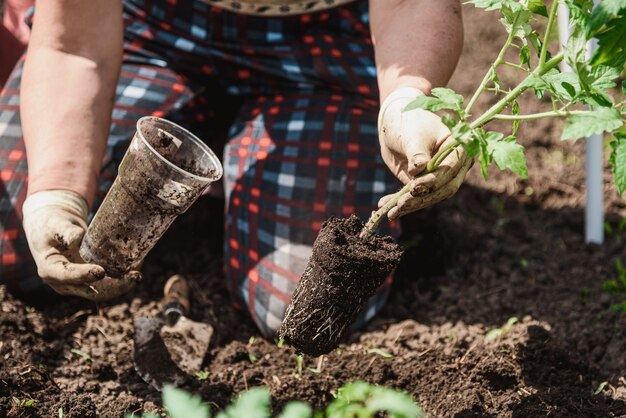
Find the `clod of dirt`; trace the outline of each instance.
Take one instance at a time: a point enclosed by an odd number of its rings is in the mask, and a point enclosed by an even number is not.
[[[314,244],[311,257],[292,298],[278,335],[299,351],[312,356],[318,356],[329,352],[336,347],[366,303],[397,265],[402,254],[401,248],[389,237],[374,236],[364,240],[358,237],[364,224],[353,214],[350,218],[331,218],[325,222]]]
[[[94,418],[98,417],[96,407],[89,395],[83,394],[82,395],[64,394],[59,402],[52,408],[54,413],[61,414],[57,411],[63,410],[63,418]]]

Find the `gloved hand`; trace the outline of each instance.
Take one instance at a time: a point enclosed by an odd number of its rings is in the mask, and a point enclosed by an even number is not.
[[[78,252],[82,238],[87,228],[88,209],[85,200],[75,192],[64,190],[38,191],[27,198],[23,206],[23,224],[30,250],[38,269],[39,276],[59,294],[78,296],[95,301],[102,301],[116,297],[132,289],[141,278],[141,273],[133,270],[120,279],[106,277],[104,269],[97,265],[84,263]]]
[[[379,136],[382,157],[389,168],[399,180],[406,184],[416,176],[423,172],[427,164],[440,148],[454,141],[449,136],[450,132],[437,115],[429,111],[418,109],[403,112],[404,108],[423,92],[415,88],[401,88],[396,90],[387,97],[381,107],[378,120]],[[401,197],[396,206],[388,212],[388,217],[392,219],[437,203],[454,195],[462,183],[473,162],[471,158],[467,157],[461,147],[457,147],[435,171],[420,178],[409,193]],[[388,195],[380,199],[378,206],[382,208],[392,196]]]

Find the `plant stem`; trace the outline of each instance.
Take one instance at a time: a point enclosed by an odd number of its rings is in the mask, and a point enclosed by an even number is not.
[[[458,146],[458,142],[452,142],[444,147],[436,153],[427,165],[426,169],[426,173],[430,173],[434,171],[452,151]]]
[[[503,61],[502,64],[513,68],[521,70],[527,73],[529,70],[520,65],[507,61]]]
[[[559,4],[559,0],[553,0],[549,14],[549,18],[542,45],[541,47],[539,65],[538,63],[538,68],[543,67],[546,61],[549,40],[553,26]]]
[[[432,157],[425,170],[406,184],[402,189],[393,195],[387,203],[376,211],[374,211],[360,233],[360,238],[364,239],[372,235],[380,222],[383,218],[392,208],[396,206],[401,197],[412,190],[422,177],[436,170],[446,157],[460,145],[460,142],[453,142],[442,148]],[[543,75],[556,66],[563,60],[564,56],[563,52],[561,52],[542,65],[538,67],[504,97],[495,104],[482,115],[470,124],[471,129],[480,127],[486,124],[495,118],[504,109],[508,106],[528,88],[526,81],[531,77]],[[480,89],[485,88],[482,84]]]
[[[557,111],[550,111],[548,112],[544,112],[531,114],[521,115],[497,115],[492,118],[495,120],[514,121],[533,120],[552,117],[566,117],[574,115],[581,115],[586,114],[591,112],[589,111],[569,111],[565,112]]]
[[[547,62],[545,62],[543,66],[538,67],[504,97],[490,108],[482,115],[470,124],[470,128],[477,128],[489,122],[494,116],[498,114],[524,92],[527,88],[526,81],[531,77],[543,75],[556,66],[562,61],[564,54],[561,52]]]
[[[487,72],[484,77],[479,86],[471,98],[468,104],[465,109],[465,113],[469,115],[471,110],[483,91],[491,78],[491,74],[496,72],[497,67],[504,61],[504,56],[506,52],[511,44],[513,40],[513,31],[511,31],[508,36],[506,41],[500,51],[494,63]],[[513,23],[513,27],[517,23],[518,15]]]

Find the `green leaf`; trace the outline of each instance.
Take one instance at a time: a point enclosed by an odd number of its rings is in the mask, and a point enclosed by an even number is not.
[[[616,186],[620,195],[626,190],[626,137],[617,136],[611,143],[612,151],[610,158],[611,164]]]
[[[143,412],[141,416],[136,415],[133,413],[126,413],[124,416],[124,418],[140,418],[138,417],[145,418],[161,418],[161,417],[155,414],[148,412]],[[59,418],[64,418],[61,416],[59,416]]]
[[[434,88],[431,92],[431,96],[420,96],[406,106],[404,112],[419,108],[434,112],[442,110],[453,110],[462,120],[465,117],[463,107],[464,97],[447,88]]]
[[[386,352],[378,348],[372,348],[367,350],[367,354],[376,354],[386,359],[389,359],[394,357],[393,354]]]
[[[528,41],[533,47],[537,55],[538,56],[539,56],[541,49],[542,42],[541,41],[539,37],[538,33],[534,31],[527,35],[527,39]]]
[[[451,130],[451,137],[458,142],[462,144],[468,143],[471,139],[472,131],[470,127],[467,123],[461,122],[454,126]]]
[[[377,386],[373,390],[370,399],[367,403],[367,408],[373,413],[386,411],[389,417],[394,418],[415,418],[425,416],[421,409],[408,394],[389,388]]]
[[[503,17],[501,21],[505,27],[508,33],[512,33],[513,36],[525,41],[527,36],[533,32],[532,28],[529,23],[532,18],[532,14],[529,10],[521,8],[520,3],[511,2],[504,6],[500,10]]]
[[[499,10],[504,4],[509,2],[506,0],[470,0],[465,3],[474,4],[475,7],[485,9],[486,11],[495,10]]]
[[[495,90],[496,94],[500,92],[501,91],[501,87],[500,80],[498,76],[496,71],[495,66],[492,65],[489,75],[489,79],[494,85]]]
[[[450,129],[454,128],[459,122],[458,120],[454,118],[447,115],[442,115],[441,118],[442,123],[448,127]]]
[[[491,153],[489,151],[487,147],[487,142],[485,138],[485,132],[481,129],[475,129],[474,132],[475,137],[478,142],[480,147],[479,162],[481,169],[481,174],[486,181],[488,178],[488,168],[492,161]]]
[[[571,72],[561,73],[557,71],[546,75],[542,78],[545,82],[545,89],[547,89],[553,97],[566,103],[571,102],[575,103],[579,101],[578,97],[582,91],[581,89],[580,82],[577,75]]]
[[[544,1],[540,0],[528,0],[528,8],[532,13],[540,15],[546,17],[548,17],[548,12],[546,7]]]
[[[593,66],[602,64],[611,66],[619,70],[623,69],[626,62],[626,8],[621,15],[607,23],[606,28],[595,35],[598,41],[598,46],[592,58],[591,63]]]
[[[519,115],[520,113],[520,109],[519,104],[517,100],[515,100],[512,105],[512,114],[515,115]],[[515,120],[512,124],[512,135],[515,136],[519,128],[520,121],[519,120]]]
[[[459,118],[463,120],[465,119],[465,115],[463,107],[464,102],[464,98],[462,95],[458,94],[451,89],[447,88],[433,88],[431,91],[431,95],[435,96],[444,102],[450,109],[455,111]]]
[[[586,68],[587,62],[586,56],[587,50],[587,40],[582,25],[575,25],[568,39],[565,50],[565,61],[576,71],[582,68]]]
[[[326,417],[331,418],[362,417],[367,418],[375,416],[377,412],[386,412],[388,417],[395,418],[414,418],[424,416],[422,411],[409,395],[403,392],[390,388],[371,385],[362,381],[357,381],[345,385],[337,391],[336,399],[329,405],[326,411]]]
[[[461,143],[466,152],[468,156],[468,157],[472,158],[479,154],[479,153],[481,149],[480,141],[477,139],[472,139],[474,140],[465,143]]]
[[[92,359],[90,355],[78,349],[71,349],[70,352],[80,357],[84,360],[87,361],[91,361]]]
[[[464,99],[462,95],[458,94],[451,89],[447,88],[433,88],[431,91],[431,95],[439,98],[443,101],[459,108],[463,106]]]
[[[210,418],[208,405],[204,404],[199,396],[192,395],[181,389],[176,388],[169,385],[164,386],[162,395],[163,403],[167,410],[170,417],[173,418]]]
[[[529,65],[530,63],[530,50],[528,46],[523,46],[520,50],[519,59],[520,57],[520,63],[523,65]]]
[[[292,401],[287,404],[278,418],[311,418],[313,413],[313,412],[310,406],[303,402],[297,401]]]
[[[257,387],[241,393],[240,397],[236,401],[217,416],[217,418],[239,418],[243,417],[250,418],[270,418],[270,393],[269,389],[262,387]]]
[[[347,384],[343,386],[337,390],[337,399],[341,399],[350,402],[354,402],[365,401],[369,395],[371,391],[372,386],[365,382],[360,381],[356,381]]]
[[[523,82],[523,86],[527,88],[533,88],[536,96],[539,99],[543,98],[545,92],[548,87],[547,83],[546,83],[545,79],[537,75],[531,73]]]
[[[562,140],[582,138],[605,132],[611,132],[621,127],[624,123],[618,110],[609,108],[602,108],[598,110],[579,115],[575,115],[568,118],[561,137]]]
[[[610,21],[610,19],[616,17],[620,12],[622,10],[626,9],[626,0],[603,0],[594,8],[587,24],[586,30],[588,35],[592,34]]]
[[[594,395],[597,395],[601,393],[608,384],[608,381],[603,381],[605,382],[601,382],[598,387],[594,392]]]
[[[605,92],[606,90],[614,88],[616,85],[616,80],[620,75],[620,70],[609,66],[599,65],[593,67],[590,74],[591,78],[590,84],[593,89],[599,92]]]
[[[514,142],[515,138],[513,137],[509,137],[503,140],[499,140],[503,134],[489,132],[486,140],[489,153],[500,170],[509,169],[518,176],[524,179],[528,178],[528,174],[523,145],[522,146]]]
[[[426,96],[420,96],[406,106],[403,111],[405,112],[410,111],[416,109],[422,109],[434,112],[445,109],[449,109],[451,110],[455,108],[454,106],[451,106],[440,99],[434,97]]]

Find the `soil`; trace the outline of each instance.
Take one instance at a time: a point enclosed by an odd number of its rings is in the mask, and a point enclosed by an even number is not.
[[[559,141],[560,123],[540,121],[521,126],[519,135],[527,150],[530,178],[519,182],[508,172],[493,172],[486,183],[475,166],[461,190],[452,199],[405,219],[401,243],[406,250],[384,311],[360,333],[354,334],[320,362],[307,356],[302,374],[297,376],[294,349],[262,339],[247,316],[231,308],[221,273],[222,201],[204,198],[178,219],[144,263],[144,280],[133,294],[102,307],[76,299],[45,296],[45,304],[19,300],[0,289],[0,416],[57,417],[60,407],[66,417],[114,417],[141,409],[161,413],[160,394],[139,377],[133,367],[133,318],[156,316],[165,280],[177,272],[191,279],[191,319],[211,323],[216,333],[202,367],[210,373],[205,380],[192,379],[189,387],[216,408],[222,408],[234,394],[258,384],[271,387],[276,410],[290,399],[302,399],[320,407],[332,399],[332,391],[353,378],[409,391],[431,417],[626,417],[626,316],[610,308],[626,297],[602,292],[602,282],[616,276],[615,260],[626,260],[626,234],[617,226],[626,213],[624,201],[617,197],[607,169],[605,195],[606,220],[612,229],[603,246],[584,243],[584,144]],[[479,82],[504,38],[495,14],[476,12],[472,6],[464,6],[467,45],[451,86],[466,94]],[[540,110],[531,96],[521,98],[522,113]],[[16,408],[12,397],[39,401],[29,408]],[[500,328],[499,337],[487,340],[487,332]],[[508,328],[505,324],[514,316],[519,320]],[[493,101],[483,100],[478,107],[484,109]],[[394,356],[385,359],[376,348]],[[514,77],[505,72],[503,82]]]
[[[287,310],[278,335],[288,344],[305,354],[315,356],[326,354],[336,348],[368,301],[396,267],[402,254],[401,248],[389,237],[372,236],[365,240],[358,238],[364,224],[353,214],[349,219],[332,218],[324,222],[313,246],[312,253]]]

